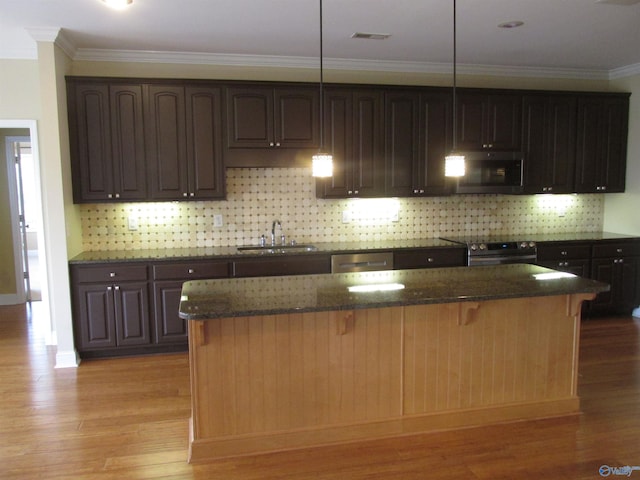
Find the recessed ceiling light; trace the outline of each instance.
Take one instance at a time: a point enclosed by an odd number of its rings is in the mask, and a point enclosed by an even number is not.
[[[101,0],[109,7],[115,9],[121,10],[125,8],[129,5],[133,3],[133,0]]]
[[[503,28],[507,29],[520,27],[520,26],[524,25],[524,22],[520,21],[507,21],[509,22],[504,22],[498,25],[499,28]]]
[[[351,35],[351,38],[364,39],[383,40],[389,38],[392,34],[370,33],[360,32],[356,32]]]

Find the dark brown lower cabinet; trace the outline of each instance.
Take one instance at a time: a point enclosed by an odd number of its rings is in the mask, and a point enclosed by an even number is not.
[[[98,349],[149,345],[151,340],[148,301],[148,287],[147,282],[123,282],[118,284],[94,284],[80,285],[76,287],[76,320],[78,348],[81,352]]]
[[[591,303],[590,307],[592,312],[605,314],[616,313],[627,314],[640,304],[640,242],[627,242],[623,243],[611,243],[599,245],[594,245],[592,264],[591,278],[610,284],[611,288],[609,292],[600,293]]]
[[[162,281],[153,283],[155,331],[154,341],[158,344],[187,344],[187,322],[178,316],[178,312],[183,281]]]

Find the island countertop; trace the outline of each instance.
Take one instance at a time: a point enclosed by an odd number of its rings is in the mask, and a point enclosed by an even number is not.
[[[608,284],[529,264],[506,265],[369,272],[315,275],[204,280],[186,282],[183,287],[179,312],[182,319],[197,320],[304,312],[377,308],[395,306],[446,303],[560,295],[582,293],[598,293],[609,289]]]

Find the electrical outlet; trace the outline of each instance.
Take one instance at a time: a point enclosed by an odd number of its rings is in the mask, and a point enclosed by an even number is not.
[[[132,231],[138,230],[138,219],[137,217],[133,215],[129,215],[128,220],[128,228],[131,232]]]
[[[213,217],[213,226],[216,227],[222,227],[223,225],[223,215],[221,214],[215,214]]]

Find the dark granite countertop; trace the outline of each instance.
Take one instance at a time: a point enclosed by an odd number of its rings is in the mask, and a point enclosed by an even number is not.
[[[525,264],[409,270],[316,275],[190,281],[184,284],[180,306],[180,316],[185,319],[196,320],[289,313],[389,307],[394,306],[472,301],[585,293],[596,293],[608,290],[609,286],[603,283],[575,276],[550,279],[537,279],[533,275],[560,273],[543,267]],[[350,286],[393,284],[404,286],[398,290],[366,292],[350,292]]]
[[[263,256],[258,253],[242,253],[234,246],[227,247],[189,248],[177,248],[142,250],[88,251],[83,252],[69,260],[69,264],[82,264],[115,262],[193,260],[219,258],[240,258],[252,256]],[[289,252],[285,254],[269,254],[269,256],[284,255],[343,253],[350,253],[362,251],[378,251],[423,248],[440,248],[462,246],[442,239],[433,239],[393,240],[373,242],[299,242],[306,244],[311,244],[318,249],[311,252]]]
[[[136,250],[95,251],[85,251],[69,260],[69,264],[83,264],[115,262],[198,260],[218,258],[238,258],[261,255],[257,253],[240,253],[234,245],[225,247],[179,248]],[[362,251],[377,251],[428,248],[464,247],[460,244],[437,238],[427,239],[390,240],[371,242],[366,241],[346,242],[300,242],[316,246],[317,250],[313,252],[293,252],[269,255],[325,254],[330,253],[350,253]],[[587,232],[583,233],[570,233],[511,235],[494,236],[501,241],[520,240],[526,237],[526,240],[541,242],[581,241],[595,241],[639,238],[637,236],[606,232]]]

